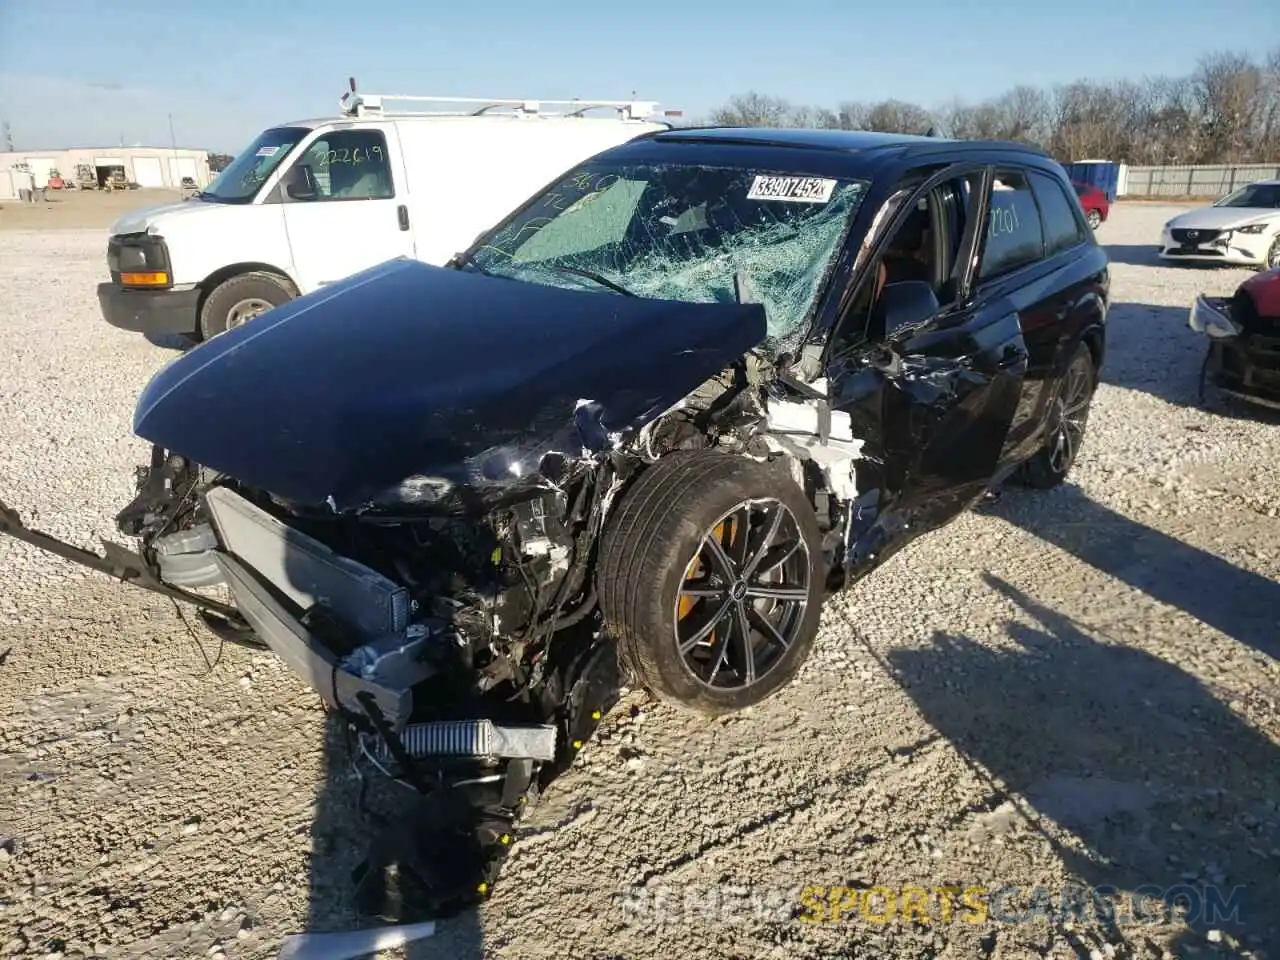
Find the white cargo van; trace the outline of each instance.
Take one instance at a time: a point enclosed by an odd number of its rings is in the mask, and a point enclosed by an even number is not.
[[[556,101],[561,112],[545,113],[546,102],[357,94],[354,79],[341,100],[341,117],[295,122],[267,129],[206,188],[183,201],[132,212],[113,223],[107,249],[111,281],[98,286],[103,318],[120,329],[208,338],[287,301],[386,260],[403,256],[441,265],[558,175],[598,152],[671,124],[655,120],[656,104],[618,101]],[[438,109],[409,112],[383,111],[385,100],[415,101]],[[601,109],[614,110],[615,116],[588,116]]]

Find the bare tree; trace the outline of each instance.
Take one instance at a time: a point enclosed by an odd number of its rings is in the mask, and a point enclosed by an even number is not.
[[[915,104],[898,100],[886,100],[872,106],[866,115],[865,128],[871,131],[910,134],[924,134],[933,124],[933,119],[927,110]]]
[[[840,128],[848,130],[862,130],[867,129],[867,118],[871,108],[867,104],[860,102],[843,102],[839,105],[837,113]]]
[[[1242,54],[1216,53],[1202,58],[1193,76],[1193,85],[1202,117],[1203,159],[1209,157],[1218,162],[1237,162],[1252,155],[1250,139],[1256,131],[1256,121],[1264,91],[1263,72]]]
[[[800,106],[753,92],[735,97],[712,116],[716,122],[733,125],[823,127],[921,134],[936,126],[955,138],[1013,140],[1038,145],[1063,161],[1102,158],[1135,164],[1280,162],[1280,50],[1278,46],[1260,61],[1239,53],[1213,53],[1203,58],[1192,75],[1114,82],[1076,81],[1050,91],[1021,84],[998,97],[974,104],[956,101],[932,111],[914,103],[891,99],[876,103],[842,101],[834,111],[822,107]]]
[[[784,99],[772,97],[751,91],[732,97],[725,106],[713,112],[711,116],[711,122],[719,125],[753,127],[773,127],[788,126],[793,112],[792,106]]]

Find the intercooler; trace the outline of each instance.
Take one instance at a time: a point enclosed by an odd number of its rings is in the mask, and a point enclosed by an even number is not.
[[[416,758],[435,756],[470,757],[490,757],[549,761],[555,758],[557,729],[550,725],[526,726],[502,726],[487,720],[459,720],[409,724],[400,734],[401,743],[409,756]],[[379,740],[372,746],[376,756],[383,762],[391,761],[391,752],[384,742]]]

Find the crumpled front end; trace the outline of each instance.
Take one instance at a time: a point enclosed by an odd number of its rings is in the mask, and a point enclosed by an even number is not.
[[[1192,329],[1205,335],[1209,342],[1204,371],[1205,380],[1225,394],[1260,405],[1280,409],[1280,317],[1262,315],[1257,302],[1248,290],[1242,289],[1230,298],[1198,296],[1191,309],[1188,321]]]

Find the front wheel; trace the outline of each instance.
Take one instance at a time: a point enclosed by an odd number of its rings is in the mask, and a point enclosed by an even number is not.
[[[1270,248],[1267,255],[1264,270],[1280,269],[1280,236],[1277,236]]]
[[[199,319],[200,335],[206,340],[244,323],[275,307],[280,306],[295,298],[297,294],[290,283],[282,277],[267,272],[253,272],[232,277],[215,287],[204,300]]]
[[[1075,462],[1085,437],[1092,398],[1096,389],[1097,377],[1091,352],[1086,344],[1080,343],[1076,347],[1057,386],[1057,394],[1052,403],[1053,429],[1045,445],[1022,466],[1021,479],[1029,486],[1040,489],[1052,488],[1064,482]]]
[[[1087,221],[1090,228],[1094,231],[1098,230],[1102,222],[1101,212],[1097,209],[1090,209],[1087,213]]]
[[[606,624],[617,639],[623,660],[651,692],[673,704],[707,715],[723,714],[760,702],[789,682],[810,652],[818,627],[823,597],[822,542],[813,508],[793,479],[779,467],[724,454],[705,451],[669,454],[645,472],[621,500],[604,538],[597,586]]]

